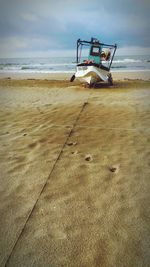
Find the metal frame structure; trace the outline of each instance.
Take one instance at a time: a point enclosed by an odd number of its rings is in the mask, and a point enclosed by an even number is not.
[[[80,59],[83,45],[84,46],[95,45],[100,47],[114,49],[112,55],[111,54],[111,59],[109,60],[109,64],[108,69],[110,70],[114,56],[117,48],[117,44],[113,45],[103,43],[99,42],[100,41],[95,38],[91,38],[91,41],[87,41],[78,39],[77,42],[77,46],[76,61],[77,65],[80,61]],[[80,52],[80,57],[79,55]]]

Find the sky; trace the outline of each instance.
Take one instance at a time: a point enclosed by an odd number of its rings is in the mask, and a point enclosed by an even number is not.
[[[76,40],[79,38],[83,40],[89,40],[93,37],[95,37],[103,42],[112,44],[117,43],[118,47],[118,54],[122,55],[125,54],[150,54],[150,0],[66,0],[0,0],[0,57],[30,57],[65,56],[74,56],[76,45]]]

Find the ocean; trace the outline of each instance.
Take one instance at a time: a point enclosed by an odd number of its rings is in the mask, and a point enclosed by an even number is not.
[[[71,57],[51,57],[47,58],[10,58],[0,59],[0,73],[53,73],[72,73],[75,71],[76,67],[75,58]],[[150,70],[150,56],[115,56],[111,69],[112,72],[135,71],[145,71]]]

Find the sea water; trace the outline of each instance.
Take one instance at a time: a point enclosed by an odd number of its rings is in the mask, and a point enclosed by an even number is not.
[[[74,72],[76,67],[75,58],[71,57],[49,57],[45,58],[10,58],[0,59],[0,73],[53,73],[72,73]],[[150,56],[115,56],[114,60],[112,64],[111,69],[112,72],[131,71],[145,71],[149,70],[150,72]]]

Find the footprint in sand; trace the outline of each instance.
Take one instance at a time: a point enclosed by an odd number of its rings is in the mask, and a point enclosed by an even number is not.
[[[113,166],[109,167],[109,169],[111,172],[118,173],[119,171],[119,165],[111,165]]]
[[[30,143],[28,146],[28,148],[30,148],[31,149],[36,147],[37,146],[37,142],[32,142],[34,143]]]
[[[78,143],[76,142],[68,142],[67,145],[70,146],[74,146]]]
[[[92,161],[93,159],[93,157],[89,154],[88,153],[85,157],[85,160],[88,161]]]
[[[79,154],[78,153],[77,149],[76,151],[72,151],[71,154],[75,155]]]

